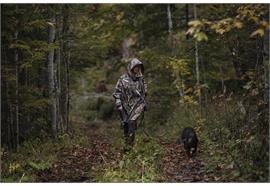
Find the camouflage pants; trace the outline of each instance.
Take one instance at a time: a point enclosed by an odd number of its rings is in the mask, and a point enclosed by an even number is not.
[[[137,129],[137,122],[133,120],[132,119],[129,123],[123,126],[124,132],[125,143],[127,147],[132,147],[134,144],[135,137],[135,133]]]

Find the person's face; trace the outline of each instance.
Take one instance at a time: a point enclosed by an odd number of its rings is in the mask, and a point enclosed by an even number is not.
[[[139,66],[135,66],[133,70],[135,74],[139,73],[141,69],[141,67]]]

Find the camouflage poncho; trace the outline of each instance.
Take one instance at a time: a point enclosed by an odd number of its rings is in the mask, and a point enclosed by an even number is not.
[[[145,104],[146,103],[140,100],[144,98],[147,92],[147,86],[144,80],[143,74],[144,70],[144,67],[142,62],[135,58],[129,63],[128,68],[128,73],[121,76],[118,81],[116,85],[115,89],[113,93],[113,97],[115,98],[115,102],[117,107],[121,105],[123,107],[125,116],[124,116],[126,119],[129,112],[130,114],[129,120],[137,120],[137,119],[141,114],[144,110]],[[141,73],[140,73],[136,76],[132,73],[133,68],[138,65],[142,66],[141,67]]]

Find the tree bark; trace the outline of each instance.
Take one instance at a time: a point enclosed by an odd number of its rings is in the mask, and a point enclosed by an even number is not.
[[[15,137],[14,132],[15,134],[14,127],[14,116],[13,112],[14,114],[14,108],[13,110],[12,105],[9,110],[10,125],[10,129],[11,141],[11,148],[14,152],[15,148]]]
[[[269,91],[264,91],[268,93],[266,97],[267,97],[266,100],[268,97],[268,121],[270,121],[270,94],[269,96],[270,92],[270,31],[268,28],[268,81],[267,80],[266,78],[266,82],[268,82],[268,89],[267,90]],[[270,23],[270,3],[268,6],[269,20]],[[270,134],[270,127],[268,127],[268,137]],[[268,171],[269,173],[269,182],[270,180],[270,171]],[[269,161],[267,162],[270,162],[270,157],[269,155]],[[269,145],[269,150],[270,148],[270,143]]]
[[[228,47],[231,53],[233,66],[235,71],[235,74],[238,79],[241,79],[242,74],[241,71],[241,65],[239,61],[239,41],[238,37],[231,37],[233,38],[229,38],[228,43]]]
[[[15,73],[16,78],[15,87],[15,120],[16,134],[16,138],[15,147],[17,150],[17,146],[19,145],[19,98],[18,100],[19,94],[19,67],[18,54],[18,50],[19,49],[15,48],[14,53],[14,62],[16,66]],[[18,31],[15,31],[14,36],[15,43],[17,43],[18,35]]]
[[[186,30],[188,30],[189,14],[189,6],[190,5],[186,4],[186,13],[185,11],[186,15]],[[190,38],[189,37],[188,33],[187,35],[186,33],[186,39]]]
[[[200,78],[199,63],[199,55],[198,46],[198,42],[195,38],[195,55],[196,71],[196,85],[198,89],[199,104],[201,105],[201,98],[200,83]],[[197,8],[195,3],[194,6],[194,19],[197,19]]]
[[[48,72],[49,86],[49,90],[50,108],[51,109],[50,112],[51,116],[50,116],[52,128],[52,132],[54,137],[57,135],[56,132],[56,101],[55,90],[54,71],[54,49],[52,49],[49,51],[48,58]],[[49,26],[49,44],[53,44],[55,39],[55,15],[53,14],[50,19],[50,23],[53,24]]]
[[[171,39],[172,36],[172,30],[173,26],[172,19],[171,11],[170,4],[167,5],[167,10],[168,24],[168,32]]]
[[[169,44],[171,48],[171,55],[174,56],[175,54],[175,45],[173,37],[173,24],[172,19],[171,6],[169,3],[167,6],[167,10],[168,26],[169,40]]]
[[[225,88],[223,76],[223,72],[222,67],[219,66],[219,68],[221,75],[221,86],[222,92],[224,95],[225,91]]]
[[[270,121],[270,94],[269,96],[270,92],[270,32],[268,29],[268,38],[267,36],[268,42],[268,65],[266,65],[266,71],[267,71],[266,75],[265,84],[267,84],[267,81],[268,83],[268,85],[266,85],[265,89],[265,91],[266,97],[265,95],[266,102],[267,104],[267,98],[268,100],[268,121]],[[270,20],[270,3],[268,6],[269,18]],[[268,133],[269,131],[268,135],[270,135],[270,128],[269,126]],[[269,179],[270,177],[270,170],[269,172]],[[268,74],[268,80],[267,79],[267,72]],[[270,161],[270,155],[269,157],[269,163]]]
[[[57,68],[56,73],[56,96],[57,112],[57,130],[58,132],[62,132],[61,124],[60,109],[60,95],[61,89],[60,85],[61,87],[60,76],[61,61],[60,54],[60,49],[58,49],[60,48],[56,49],[56,70]]]
[[[61,111],[60,103],[61,93],[61,42],[62,44],[61,37],[61,22],[59,18],[57,18],[56,21],[56,26],[57,34],[56,36],[59,43],[59,45],[57,49],[55,50],[56,54],[56,61],[55,65],[56,69],[55,72],[56,72],[55,76],[56,88],[56,107],[57,113],[56,111],[57,117],[56,116],[57,124],[57,133],[61,133],[63,132],[62,128]]]
[[[12,130],[13,125],[11,122],[11,106],[9,91],[9,85],[7,80],[3,80],[3,86],[5,91],[3,91],[4,95],[1,96],[4,96],[0,98],[2,98],[2,102],[1,107],[3,103],[3,108],[5,108],[5,110],[3,110],[3,113],[4,119],[1,118],[1,122],[3,121],[8,125],[2,125],[2,127],[6,126],[5,131],[7,136],[6,137],[8,148],[9,151],[11,151],[13,147]],[[8,65],[7,52],[8,51],[4,50],[4,57],[3,64]],[[8,71],[6,68],[5,71],[6,76],[7,76],[9,72]],[[2,57],[1,55],[1,59],[2,61]],[[1,64],[2,66],[2,63]]]
[[[63,54],[64,68],[64,72],[63,77],[64,75],[63,90],[63,119],[65,133],[69,131],[69,88],[70,84],[69,80],[70,76],[69,74],[70,54],[69,28],[69,7],[68,5],[64,5],[63,10],[63,31],[62,29],[63,35]]]
[[[67,95],[67,125],[66,132],[70,131],[69,130],[69,123],[70,125],[69,121],[70,122],[69,118],[70,108],[70,89],[69,91],[70,83],[70,68],[69,70],[70,66],[70,42],[68,42],[68,46],[67,59],[67,68],[66,66],[67,70],[67,89],[66,93],[67,91],[66,97]]]

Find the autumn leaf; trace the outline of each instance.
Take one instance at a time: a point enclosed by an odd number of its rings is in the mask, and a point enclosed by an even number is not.
[[[265,32],[264,30],[260,28],[261,29],[258,29],[251,34],[250,37],[260,36],[260,37],[264,36]]]
[[[199,41],[207,41],[208,39],[207,35],[206,34],[202,32],[199,32],[193,36]]]
[[[260,24],[261,25],[264,27],[267,27],[269,25],[267,21],[261,21]]]
[[[243,27],[243,23],[240,21],[235,21],[234,23],[234,27],[238,28],[236,29],[241,29]]]
[[[198,20],[193,20],[195,21],[191,21],[187,24],[190,26],[197,27],[202,25],[202,22]]]

